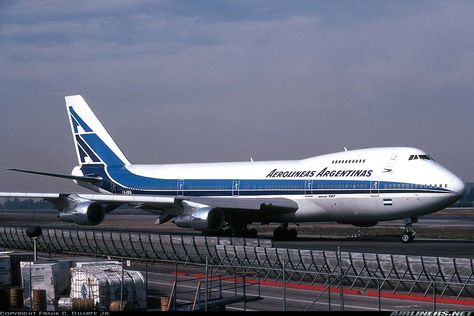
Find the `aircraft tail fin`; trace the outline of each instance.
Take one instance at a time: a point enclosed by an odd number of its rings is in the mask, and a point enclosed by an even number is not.
[[[130,164],[130,163],[87,104],[81,95],[65,96],[66,106],[67,110],[76,150],[78,161],[81,166],[85,164],[102,164],[110,166],[121,166]]]

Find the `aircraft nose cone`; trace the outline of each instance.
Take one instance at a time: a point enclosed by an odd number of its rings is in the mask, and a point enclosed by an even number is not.
[[[465,183],[460,178],[456,177],[454,177],[451,182],[450,185],[451,192],[452,191],[458,193],[459,197],[463,196],[466,190]]]

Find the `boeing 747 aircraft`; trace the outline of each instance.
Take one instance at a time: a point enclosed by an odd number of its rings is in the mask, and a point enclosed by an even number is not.
[[[404,219],[406,224],[400,239],[404,242],[412,242],[415,233],[411,226],[420,216],[441,210],[461,198],[465,190],[464,182],[420,149],[403,147],[360,149],[329,154],[300,160],[144,165],[131,163],[125,156],[99,121],[81,95],[65,96],[66,105],[79,165],[75,167],[70,175],[15,169],[11,170],[69,179],[98,193],[93,194],[65,193],[0,193],[1,197],[41,198],[51,202],[60,211],[58,216],[61,220],[81,225],[99,225],[107,214],[123,204],[156,212],[158,216],[156,223],[161,224],[171,220],[179,227],[190,228],[209,234],[218,234],[225,230],[237,235],[256,236],[256,229],[249,230],[247,226],[252,223],[266,224],[277,223],[281,224],[273,233],[274,239],[296,239],[297,231],[287,227],[291,223],[328,221],[366,227],[375,225],[381,221]]]

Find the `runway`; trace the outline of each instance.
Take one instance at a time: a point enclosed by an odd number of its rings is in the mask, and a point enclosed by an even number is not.
[[[274,242],[274,247],[301,249],[326,250],[336,251],[340,246],[341,251],[351,252],[443,257],[474,258],[474,216],[450,212],[446,212],[440,216],[435,215],[423,217],[418,223],[414,225],[417,235],[414,242],[410,244],[401,243],[398,235],[403,222],[399,221],[385,222],[370,228],[359,228],[348,225],[325,223],[303,224],[297,228],[299,236],[298,241],[288,242]],[[26,226],[33,225],[45,228],[59,228],[90,229],[108,231],[148,232],[170,234],[200,235],[200,233],[192,230],[179,228],[171,223],[160,225],[155,225],[156,215],[150,215],[143,211],[127,210],[121,210],[107,215],[103,223],[97,226],[80,226],[60,221],[56,216],[58,212],[52,211],[9,211],[1,210],[0,215],[0,222],[2,226]],[[271,233],[275,226],[256,226],[260,238],[271,238]],[[430,238],[429,234],[436,234],[440,231],[445,238]],[[360,232],[361,236],[357,238],[348,238],[347,235]],[[131,211],[140,215],[130,215]]]

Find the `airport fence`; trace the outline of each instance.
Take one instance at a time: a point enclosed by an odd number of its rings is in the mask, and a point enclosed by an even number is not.
[[[409,285],[427,289],[422,293],[402,294],[384,290],[384,282],[401,283],[399,278],[382,278],[375,276],[359,276],[358,280],[366,284],[364,288],[359,287],[347,286],[345,281],[348,276],[344,272],[341,267],[337,267],[331,272],[311,272],[311,277],[322,279],[316,284],[311,284],[291,281],[292,276],[302,272],[284,264],[280,267],[262,267],[255,269],[247,266],[203,264],[187,264],[187,266],[205,268],[206,274],[186,273],[181,272],[180,267],[184,264],[175,262],[175,282],[170,292],[171,306],[179,299],[183,300],[183,295],[189,291],[178,292],[179,284],[199,280],[199,284],[204,282],[206,291],[221,286],[222,276],[226,276],[223,281],[229,284],[239,283],[255,285],[256,287],[238,292],[236,286],[235,295],[240,294],[254,301],[264,298],[268,292],[260,287],[279,287],[281,305],[272,307],[283,311],[292,310],[311,311],[332,310],[345,311],[345,301],[359,297],[366,297],[366,302],[371,310],[404,310],[408,309],[415,310],[438,310],[438,306],[446,310],[448,305],[452,309],[471,310],[474,305],[474,301],[450,298],[440,294],[439,289],[445,287],[447,282],[441,282],[421,280],[415,280]],[[315,294],[308,297],[297,297],[296,301],[300,303],[296,308],[294,294],[287,300],[287,293],[292,289],[311,291]],[[396,306],[405,300],[411,301],[409,306]],[[269,281],[267,277],[270,273],[278,276]],[[348,309],[358,309],[349,303]],[[247,308],[247,304],[241,304],[243,311]],[[391,299],[399,300],[394,304]],[[271,292],[273,296],[275,296],[275,292]]]
[[[245,271],[249,280],[259,280],[259,282],[274,282],[310,286],[330,286],[343,287],[347,290],[367,291],[371,289],[377,289],[394,293],[413,294],[427,296],[433,293],[440,298],[448,297],[458,299],[474,296],[474,259],[413,256],[399,255],[292,249],[272,247],[272,241],[268,239],[260,239],[161,234],[141,232],[120,232],[78,229],[52,229],[46,228],[38,241],[38,250],[43,252],[94,255],[100,257],[126,258],[151,262],[164,262],[189,265],[202,265],[206,262],[222,273],[231,275],[237,271]],[[33,250],[33,243],[26,235],[24,227],[0,227],[0,243],[3,248]]]
[[[239,307],[244,310],[248,308],[255,310],[268,308],[269,304],[257,306],[250,303],[264,299],[270,287],[277,287],[281,303],[271,305],[271,309],[312,311],[325,310],[345,310],[345,301],[357,296],[364,296],[371,299],[370,308],[381,310],[398,310],[387,298],[400,299],[400,295],[395,295],[383,290],[383,282],[399,282],[399,279],[383,279],[376,277],[359,277],[360,281],[366,282],[368,289],[355,289],[344,284],[344,272],[340,269],[336,269],[331,273],[310,273],[314,277],[319,277],[325,281],[313,285],[291,282],[292,275],[302,272],[284,264],[280,267],[261,267],[257,269],[246,266],[206,263],[192,263],[174,262],[174,270],[169,266],[170,277],[174,276],[174,282],[163,290],[151,289],[148,283],[148,270],[153,268],[155,260],[143,259],[132,264],[125,258],[115,261],[76,257],[70,258],[33,262],[25,262],[21,265],[22,285],[25,300],[22,309],[17,302],[14,311],[26,310],[39,311],[105,311],[158,309],[182,311],[203,310],[225,310],[226,306]],[[446,309],[445,304],[459,304],[466,301],[472,305],[473,301],[447,299],[439,294],[436,289],[444,284],[419,280],[412,283],[428,289],[425,293],[411,298],[414,302],[410,303],[412,310],[427,309],[437,310],[439,305]],[[313,294],[296,300],[300,303],[297,307],[290,292],[288,300],[286,293],[292,289],[310,290]],[[270,274],[278,274],[270,282],[266,276]],[[161,303],[156,301],[156,293],[162,297]],[[134,265],[134,270],[124,270],[129,265]],[[0,310],[6,310],[0,303]],[[276,295],[274,289],[270,295]],[[355,308],[348,303],[349,308]],[[422,305],[416,301],[423,301]]]

